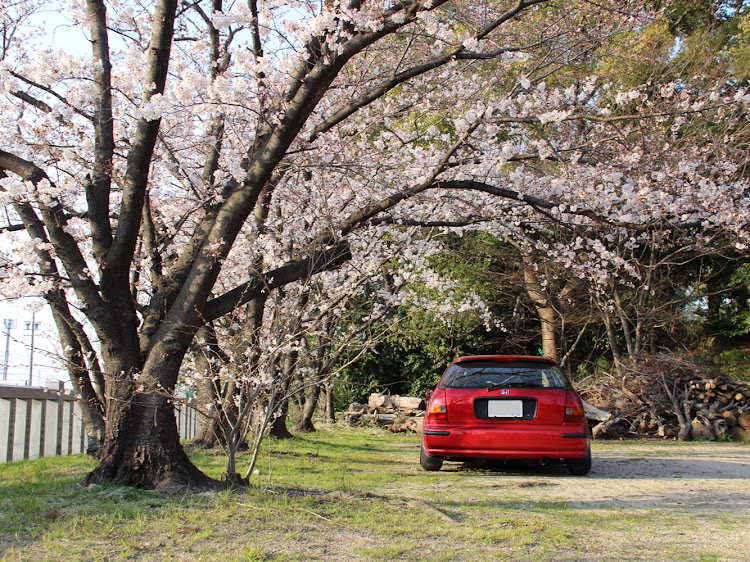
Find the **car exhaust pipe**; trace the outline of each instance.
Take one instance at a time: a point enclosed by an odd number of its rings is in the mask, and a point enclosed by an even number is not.
[[[549,467],[551,464],[551,459],[547,457],[544,457],[539,460],[539,466],[543,468]]]

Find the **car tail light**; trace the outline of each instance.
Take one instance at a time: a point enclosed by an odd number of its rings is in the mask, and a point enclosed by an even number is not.
[[[428,410],[427,415],[433,420],[448,420],[447,406],[443,392],[438,392],[433,395],[432,399],[428,405]]]
[[[575,393],[567,390],[566,394],[565,409],[564,422],[582,422],[585,418],[583,406],[581,401]]]

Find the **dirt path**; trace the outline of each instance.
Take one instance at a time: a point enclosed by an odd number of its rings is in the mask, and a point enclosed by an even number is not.
[[[603,523],[587,529],[584,540],[587,544],[584,553],[571,554],[570,560],[640,560],[654,557],[685,560],[700,559],[708,553],[713,560],[750,560],[750,446],[736,444],[599,442],[594,445],[592,470],[587,477],[570,477],[563,466],[545,469],[510,467],[506,469],[488,468],[484,470],[447,462],[443,469],[464,476],[462,486],[475,491],[483,490],[486,498],[514,497],[531,509],[547,503],[575,513],[585,514]],[[617,519],[617,525],[606,524]],[[559,559],[569,559],[564,553]]]
[[[750,510],[750,447],[736,444],[696,444],[599,442],[594,447],[592,470],[588,476],[580,478],[567,477],[565,467],[553,467],[546,469],[508,467],[501,482],[494,481],[493,487],[528,486],[530,498],[563,501],[579,507],[690,509],[702,514],[708,509],[725,510]],[[446,463],[444,470],[462,472],[474,469],[457,464]]]
[[[594,504],[609,503],[611,507],[650,508],[668,509],[675,508],[694,510],[702,515],[708,510],[750,510],[750,448],[716,444],[709,449],[700,446],[682,445],[678,447],[665,447],[661,443],[635,446],[607,446],[597,452],[594,465],[585,486],[561,481],[556,493],[579,498],[575,502]]]

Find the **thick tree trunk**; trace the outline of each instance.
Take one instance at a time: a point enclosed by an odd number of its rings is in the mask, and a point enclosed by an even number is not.
[[[559,347],[557,341],[557,332],[556,328],[557,318],[557,314],[553,307],[538,307],[536,309],[541,324],[542,350],[543,355],[559,363],[560,357]]]
[[[146,360],[142,360],[137,341],[129,346],[126,338],[119,344],[113,340],[101,341],[102,353],[107,370],[106,382],[107,388],[106,427],[99,465],[83,480],[85,484],[106,482],[118,485],[160,490],[170,493],[182,493],[220,487],[220,483],[204,475],[190,460],[181,446],[174,406],[174,392],[184,356],[198,328],[192,329],[186,321],[179,328],[165,329],[154,337]]]
[[[131,392],[126,395],[112,396],[108,413],[108,422],[99,464],[86,478],[84,483],[88,485],[104,481],[119,485],[161,490],[172,494],[217,487],[219,483],[209,478],[193,465],[180,444],[173,404],[163,395],[155,392],[145,393]]]
[[[287,427],[287,418],[288,408],[285,400],[285,404],[277,417],[273,421],[270,431],[270,436],[276,439],[289,439],[294,437]]]

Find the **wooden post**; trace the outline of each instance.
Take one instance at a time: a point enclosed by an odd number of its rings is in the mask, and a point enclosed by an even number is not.
[[[72,401],[67,402],[70,408],[69,415],[68,436],[68,447],[67,454],[73,454],[74,430],[75,430],[74,415],[75,403],[76,402]]]
[[[64,413],[64,407],[65,403],[63,395],[64,383],[61,382],[59,386],[59,390],[57,398],[57,432],[56,451],[56,455],[62,456],[63,433]]]
[[[24,460],[28,460],[30,456],[31,428],[32,420],[33,399],[28,399],[25,401],[26,405],[25,427],[24,438],[24,451],[23,456]]]
[[[40,432],[39,458],[43,458],[45,455],[46,433],[47,402],[47,400],[41,400],[41,409]]]
[[[16,404],[17,399],[12,397],[9,401],[10,405],[8,431],[8,442],[7,447],[6,462],[13,462],[13,456],[15,433]]]

